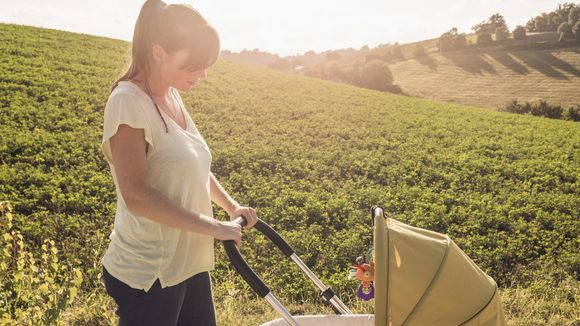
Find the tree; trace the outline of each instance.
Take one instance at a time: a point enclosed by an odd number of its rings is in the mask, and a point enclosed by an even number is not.
[[[445,34],[450,35],[448,36],[454,37],[458,35],[458,29],[455,27],[451,28],[448,32],[444,33]]]
[[[543,16],[539,16],[534,19],[535,32],[545,32],[547,27],[547,22],[545,17]],[[545,16],[545,13],[544,14]]]
[[[529,32],[534,32],[536,31],[535,24],[535,18],[532,18],[527,21],[525,29]]]
[[[504,30],[505,32],[509,32],[507,25],[504,18],[501,14],[497,13],[488,18],[488,19],[481,22],[472,27],[472,29],[476,34],[487,33],[491,34],[495,32],[498,28]]]
[[[359,65],[355,64],[344,67],[343,68],[341,73],[342,77],[346,81],[351,84],[354,85],[362,87],[366,87],[361,82],[361,74],[359,70]]]
[[[442,34],[439,39],[439,47],[440,51],[445,52],[443,51],[462,49],[467,46],[467,41],[466,37],[464,33],[458,34],[458,28],[454,27],[447,32]]]
[[[388,66],[384,62],[377,60],[373,60],[363,65],[360,69],[360,86],[373,89],[380,90],[387,90],[391,86],[393,79],[392,74]]]
[[[495,39],[497,42],[501,42],[506,40],[508,38],[509,34],[503,27],[498,27],[495,32]]]
[[[572,31],[577,41],[580,42],[580,19],[579,22],[578,20],[574,26],[573,25]]]
[[[304,56],[308,58],[314,57],[316,54],[316,52],[311,50],[306,52],[305,52]]]
[[[301,58],[299,57],[295,57],[291,59],[291,67],[294,68],[301,66],[303,66],[303,62]]]
[[[486,33],[482,33],[477,35],[477,45],[480,46],[486,46],[492,44],[493,42],[491,35],[492,34]]]
[[[526,36],[526,30],[523,26],[519,25],[513,30],[513,38],[516,39],[524,39]]]
[[[509,32],[509,30],[505,20],[503,16],[498,13],[496,13],[489,18],[489,22],[494,26],[495,26],[495,29],[501,29],[505,32]]]
[[[443,52],[451,50],[453,48],[452,43],[452,37],[448,35],[444,34],[440,36],[439,41],[439,45],[438,43],[439,49],[442,53]]]
[[[326,53],[326,60],[328,61],[332,61],[337,60],[341,58],[341,56],[339,52],[331,52],[333,51]]]
[[[573,3],[565,3],[559,5],[554,11],[547,13],[544,12],[528,21],[526,25],[527,32],[540,32],[557,31],[557,28],[564,22],[568,22],[573,26],[578,19],[580,12],[580,6]]]
[[[562,18],[557,14],[555,12],[551,12],[548,16],[547,23],[548,21],[548,30],[556,30],[559,25],[563,22]]]
[[[453,39],[453,40],[452,44],[454,49],[462,49],[466,47],[467,47],[467,39],[465,34],[463,33],[459,34]]]
[[[580,104],[575,104],[577,105],[570,106],[566,112],[565,115],[566,120],[579,121],[580,121]]]
[[[530,113],[535,116],[542,116],[554,119],[558,119],[562,117],[563,109],[560,105],[552,105],[548,104],[546,100],[539,100],[538,104],[532,105]]]
[[[441,52],[447,51],[453,49],[453,40],[457,35],[457,31],[458,31],[456,27],[454,27],[450,30],[442,34],[439,39],[439,48]]]
[[[573,25],[577,22],[580,16],[580,7],[574,7],[576,8],[571,8],[568,15],[568,22]]]
[[[512,99],[512,100],[503,106],[499,107],[499,111],[505,112],[509,112],[519,114],[525,114],[529,113],[530,108],[531,108],[528,102],[525,103],[528,105],[523,105],[519,103],[518,103],[517,99]]]
[[[268,68],[271,68],[281,70],[288,70],[291,66],[291,65],[290,61],[284,58],[279,58],[268,65]]]
[[[562,22],[558,27],[557,31],[560,35],[560,41],[571,38],[572,36],[572,25],[568,22]]]
[[[336,63],[332,63],[331,65],[327,67],[326,71],[326,75],[328,79],[342,79],[342,72],[341,70]]]

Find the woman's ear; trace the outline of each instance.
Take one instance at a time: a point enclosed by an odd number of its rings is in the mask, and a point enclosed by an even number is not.
[[[163,48],[163,47],[157,44],[154,44],[152,47],[152,52],[154,60],[158,63],[160,63],[164,61],[166,59],[167,55],[167,54]]]

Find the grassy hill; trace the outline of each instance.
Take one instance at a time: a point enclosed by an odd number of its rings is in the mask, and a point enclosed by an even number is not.
[[[550,103],[568,106],[580,103],[580,47],[545,50],[531,50],[509,51],[501,49],[491,50],[457,51],[441,54],[437,52],[431,52],[425,57],[397,62],[390,66],[393,73],[395,83],[402,87],[403,91],[412,96],[436,100],[466,104],[482,107],[495,108],[513,99],[528,101],[546,100]]]
[[[310,57],[299,57],[306,69],[298,72],[325,78],[323,71],[332,76],[336,76],[335,70],[340,69],[348,71],[348,67],[357,63],[361,64],[372,59],[384,61],[391,69],[395,84],[401,87],[405,94],[415,97],[495,109],[511,100],[536,102],[540,99],[566,107],[580,104],[580,46],[569,43],[566,46],[548,43],[557,40],[557,33],[529,33],[528,39],[521,41],[510,39],[508,43],[481,49],[476,48],[440,53],[437,38],[399,45],[402,57],[392,58],[393,45],[383,46],[368,50],[343,49],[334,51],[340,56],[336,59],[328,60],[324,52]],[[535,49],[515,49],[517,45],[522,46],[528,43],[539,42]],[[422,47],[427,55],[416,58],[413,52],[416,46]],[[476,34],[471,34],[466,36],[470,43],[475,43]],[[327,77],[332,79],[341,77]]]
[[[352,261],[365,252],[373,236],[367,209],[374,204],[382,205],[388,215],[409,224],[446,233],[500,285],[510,325],[575,325],[580,319],[580,255],[578,251],[580,235],[580,123],[502,113],[478,108],[399,96],[220,60],[194,90],[182,95],[192,117],[209,144],[213,157],[212,169],[225,188],[241,203],[250,205],[295,248],[296,252],[357,313],[372,313],[372,306],[355,300],[356,283],[345,277]],[[115,191],[109,168],[100,150],[103,111],[111,83],[124,67],[128,43],[99,37],[0,23],[0,201],[9,201],[13,211],[5,204],[0,205],[0,316],[3,322],[37,324],[41,322],[88,325],[115,324],[114,305],[99,282],[100,260],[107,246],[115,211]],[[246,232],[241,250],[248,261],[293,314],[332,313],[322,304],[309,281],[256,232]],[[221,247],[216,242],[216,270],[212,274],[219,325],[258,324],[277,317],[269,306],[253,294],[231,267]],[[226,214],[216,207],[216,218],[224,219]]]

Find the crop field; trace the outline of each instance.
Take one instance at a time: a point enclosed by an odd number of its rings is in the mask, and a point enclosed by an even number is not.
[[[365,254],[373,238],[369,207],[379,203],[388,216],[409,224],[448,234],[500,287],[504,309],[510,325],[576,325],[580,324],[580,123],[511,114],[481,108],[396,95],[220,60],[190,93],[181,93],[189,112],[213,154],[212,170],[224,187],[241,204],[255,207],[259,215],[288,241],[305,263],[357,313],[372,313],[372,304],[356,300],[357,282],[347,279],[348,270],[356,257]],[[104,109],[111,85],[125,65],[130,45],[120,40],[0,23],[0,265],[0,324],[116,325],[115,305],[99,281],[100,260],[107,247],[115,213],[115,189],[109,168],[100,149]],[[330,314],[332,309],[324,305],[309,280],[258,232],[251,230],[244,235],[241,250],[248,262],[293,314]],[[220,244],[216,241],[216,270],[211,273],[219,325],[256,325],[278,317],[268,304],[257,297],[232,268]],[[226,213],[214,205],[216,219],[226,219]]]

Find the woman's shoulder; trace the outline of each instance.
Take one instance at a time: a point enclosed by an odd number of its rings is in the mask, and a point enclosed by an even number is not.
[[[118,84],[110,94],[109,97],[110,98],[121,95],[122,96],[127,96],[127,95],[139,98],[141,99],[143,96],[142,92],[138,87],[138,86],[129,81],[119,81]]]
[[[144,97],[141,90],[135,85],[130,82],[126,81],[120,81],[110,94],[106,106],[112,106],[127,105],[138,106],[142,107],[146,111],[147,111],[148,99]]]

